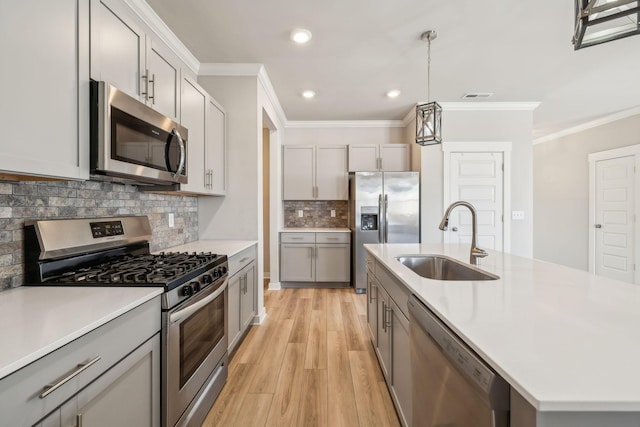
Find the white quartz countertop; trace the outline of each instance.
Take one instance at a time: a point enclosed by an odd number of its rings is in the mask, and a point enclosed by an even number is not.
[[[164,249],[164,251],[173,251],[180,252],[178,251],[197,252],[211,252],[219,254],[224,254],[230,257],[258,243],[254,240],[228,240],[204,239],[189,243]]]
[[[342,227],[336,228],[303,228],[284,228],[279,231],[287,233],[292,232],[307,232],[322,233],[341,232],[345,232],[350,233],[351,229]]]
[[[640,411],[640,371],[637,358],[640,353],[640,286],[592,275],[586,272],[540,261],[489,251],[480,268],[500,276],[498,281],[439,281],[422,278],[397,261],[395,257],[411,254],[443,254],[469,263],[469,245],[389,244],[367,244],[366,249],[383,264],[522,395],[538,411]]]
[[[0,376],[2,378],[91,331],[162,293],[163,287],[70,287],[48,286],[23,286],[18,288],[0,292]]]

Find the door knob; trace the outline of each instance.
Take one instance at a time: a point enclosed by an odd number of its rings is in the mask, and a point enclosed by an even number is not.
[[[595,228],[602,228],[602,225],[600,224],[595,224]]]
[[[451,231],[456,232],[458,231],[458,227],[453,227],[451,230]]]

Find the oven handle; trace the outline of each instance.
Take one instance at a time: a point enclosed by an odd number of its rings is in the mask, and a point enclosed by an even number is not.
[[[222,285],[209,295],[200,299],[199,300],[188,305],[169,315],[169,323],[175,323],[181,321],[182,319],[191,316],[195,312],[215,299],[223,293],[227,289],[228,278],[225,278],[223,285]]]

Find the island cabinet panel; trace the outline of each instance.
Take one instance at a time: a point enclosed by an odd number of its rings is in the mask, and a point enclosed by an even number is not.
[[[372,273],[368,270],[367,275],[367,322],[368,328],[374,348],[377,346],[377,338],[378,318],[377,314],[378,294],[378,285],[376,280]]]
[[[396,280],[391,273],[367,254],[367,321],[373,345],[380,365],[391,394],[395,406],[403,426],[412,426],[412,382],[409,337],[409,324],[407,306],[409,292],[406,287]]]
[[[89,179],[89,3],[81,0],[40,1],[34,0],[11,1],[4,1],[0,7],[0,27],[2,31],[0,49],[6,64],[0,69],[0,86],[2,97],[0,104],[0,114],[2,118],[2,152],[0,156],[0,180],[26,179],[21,175],[46,178],[78,179]]]
[[[257,250],[255,245],[254,245],[242,251],[229,257],[228,307],[227,316],[227,324],[228,350],[230,354],[236,349],[241,342],[251,324],[253,323],[257,308],[256,300],[257,272],[256,262]]]
[[[79,415],[92,417],[99,414],[110,416],[100,423],[89,422],[85,417],[85,426],[105,425],[106,420],[113,425],[137,425],[160,426],[160,420],[160,298],[159,296],[107,323],[0,380],[0,409],[5,425],[15,426],[32,425],[40,422],[43,426],[60,425],[76,425]],[[132,419],[144,421],[144,424],[120,423],[116,421],[129,410]]]
[[[350,233],[345,231],[327,232],[305,232],[282,232],[280,239],[280,252],[281,258],[280,279],[284,286],[322,286],[347,287],[350,282],[350,256],[351,250]]]

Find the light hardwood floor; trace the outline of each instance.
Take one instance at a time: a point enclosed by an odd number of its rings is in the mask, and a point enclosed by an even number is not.
[[[203,424],[204,427],[233,426],[245,427],[252,426],[350,426],[400,426],[399,422],[370,341],[366,323],[366,295],[355,294],[352,289],[285,289],[276,291],[265,291],[265,303],[267,318],[262,325],[252,327],[230,363],[228,381]]]

